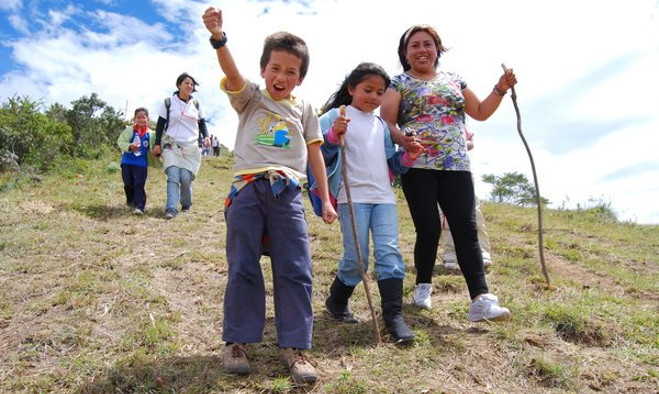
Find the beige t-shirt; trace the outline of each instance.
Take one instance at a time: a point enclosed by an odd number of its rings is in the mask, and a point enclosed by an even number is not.
[[[235,161],[233,168],[234,175],[241,175],[259,173],[271,170],[283,170],[294,175],[301,182],[305,181],[308,154],[307,145],[314,143],[323,143],[323,138],[317,116],[311,105],[292,96],[289,100],[274,101],[266,90],[260,90],[258,85],[246,80],[245,86],[237,91],[226,91],[226,77],[220,83],[220,87],[228,96],[231,104],[238,114],[239,122],[234,149]]]

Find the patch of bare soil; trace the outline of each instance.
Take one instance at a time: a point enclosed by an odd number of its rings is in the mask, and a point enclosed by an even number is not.
[[[559,256],[554,254],[549,251],[545,251],[546,262],[550,271],[550,275],[552,274],[569,279],[577,283],[581,283],[583,288],[599,288],[620,297],[625,296],[634,296],[633,294],[629,294],[624,287],[617,283],[610,277],[598,274],[583,267],[569,262]]]

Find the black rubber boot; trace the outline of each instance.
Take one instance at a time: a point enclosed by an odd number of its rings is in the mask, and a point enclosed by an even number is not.
[[[358,322],[351,313],[348,304],[348,300],[355,288],[354,286],[347,286],[336,276],[330,288],[330,294],[325,303],[326,309],[333,319],[345,323],[354,324]]]
[[[381,298],[382,314],[385,325],[389,332],[397,343],[403,344],[412,342],[415,337],[404,321],[402,314],[403,294],[403,279],[390,278],[390,279],[381,280],[377,282],[380,292]]]

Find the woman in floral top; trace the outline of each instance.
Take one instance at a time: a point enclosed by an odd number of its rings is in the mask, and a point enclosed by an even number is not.
[[[439,56],[446,51],[435,29],[426,25],[416,25],[407,30],[400,38],[398,53],[404,72],[394,77],[381,106],[381,117],[388,123],[393,140],[409,150],[420,144],[425,150],[406,174],[401,176],[402,185],[417,235],[414,252],[415,267],[417,272],[414,304],[427,309],[431,308],[432,278],[441,229],[439,206],[445,214],[453,235],[459,264],[468,286],[472,303],[468,317],[471,321],[500,320],[510,317],[510,310],[499,306],[497,297],[489,292],[478,239],[475,215],[475,195],[465,137],[465,113],[474,119],[482,121],[490,117],[499,106],[508,89],[517,82],[511,69],[502,75],[491,93],[482,101],[467,87],[467,83],[456,74],[437,70]]]

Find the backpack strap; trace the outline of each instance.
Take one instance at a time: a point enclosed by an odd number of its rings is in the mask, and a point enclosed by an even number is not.
[[[170,109],[171,103],[171,99],[172,98],[168,97],[164,99],[166,111],[166,118],[165,131],[167,130],[169,123]]]
[[[164,99],[164,100],[166,111],[166,123],[164,129],[165,132],[168,129],[171,103],[171,97],[168,97]],[[200,108],[200,106],[199,101],[195,98],[193,96],[192,101],[198,112]],[[199,131],[199,141],[200,147],[203,143],[203,134],[200,126]]]

